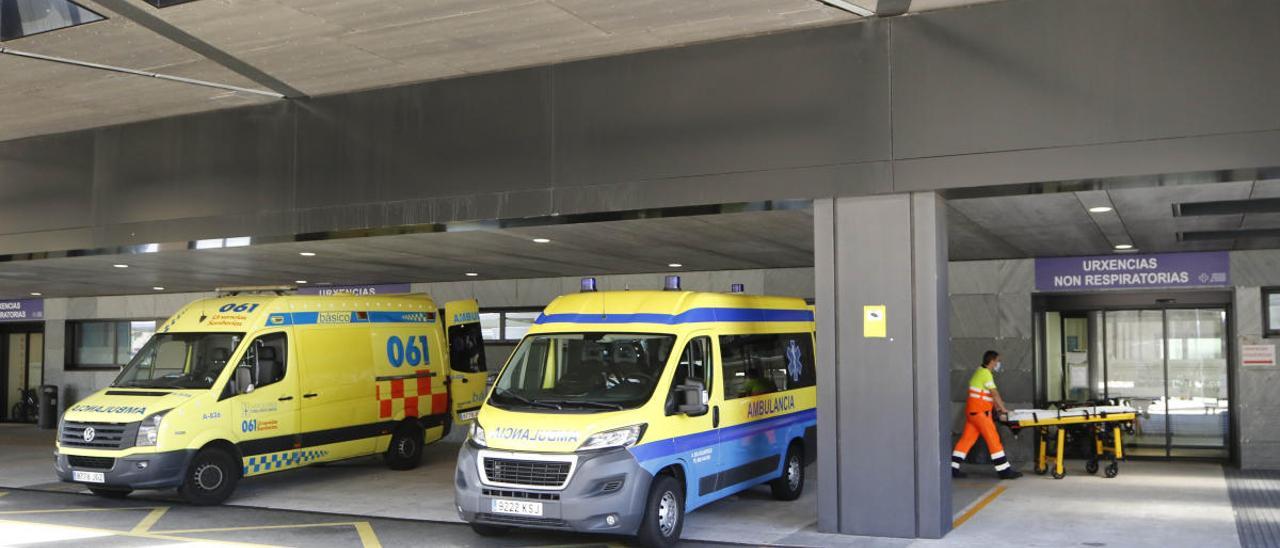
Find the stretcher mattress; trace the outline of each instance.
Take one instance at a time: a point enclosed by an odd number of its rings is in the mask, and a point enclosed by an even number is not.
[[[1086,406],[1063,409],[1017,409],[1009,411],[1006,421],[1026,426],[1038,424],[1053,424],[1061,422],[1065,419],[1075,422],[1083,419],[1114,420],[1132,420],[1138,411],[1131,406],[1119,405],[1107,405],[1103,406]]]

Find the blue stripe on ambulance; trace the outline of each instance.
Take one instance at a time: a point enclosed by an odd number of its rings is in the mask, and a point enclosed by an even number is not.
[[[404,312],[368,311],[367,318],[362,318],[358,312],[350,312],[350,323],[434,323],[434,315],[423,312]],[[268,316],[266,324],[269,327],[295,325],[311,325],[319,323],[319,312],[287,312],[285,313],[273,313]]]
[[[778,309],[722,308],[696,308],[676,315],[649,313],[619,314],[572,313],[560,314],[542,314],[535,320],[535,324],[568,323],[603,324],[646,323],[670,325],[689,323],[720,322],[814,322],[814,313],[809,310]]]
[[[687,472],[688,511],[756,485],[762,480],[782,474],[782,456],[791,440],[803,438],[805,430],[816,425],[816,409],[809,409],[784,415],[652,442],[633,447],[629,450],[645,470],[654,473],[674,463],[681,463]],[[776,456],[776,463],[770,471],[733,484],[719,486],[714,491],[702,494],[699,485],[701,479],[710,473],[720,473],[752,464]],[[712,447],[718,460],[714,470],[707,470],[694,465],[694,454]]]

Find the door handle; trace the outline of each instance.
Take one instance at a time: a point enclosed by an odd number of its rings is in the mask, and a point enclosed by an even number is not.
[[[713,406],[712,412],[713,428],[718,428],[720,420],[720,415],[718,406]]]
[[[317,397],[319,393],[310,393],[302,395],[304,396],[302,397],[308,399],[310,398]]]
[[[278,398],[278,401],[289,401],[293,399],[293,397],[291,396],[286,396]]]

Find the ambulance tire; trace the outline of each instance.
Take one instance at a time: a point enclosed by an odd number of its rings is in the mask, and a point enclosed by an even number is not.
[[[425,432],[420,426],[404,423],[394,432],[391,441],[385,454],[384,459],[389,468],[393,470],[410,470],[416,468],[420,463],[422,458]]]
[[[208,447],[197,453],[190,463],[178,492],[189,504],[200,506],[207,506],[220,504],[229,498],[236,486],[241,474],[241,470],[233,456],[226,451],[217,447]]]
[[[788,450],[783,465],[782,475],[773,480],[769,484],[774,498],[783,501],[792,501],[798,499],[803,492],[805,477],[803,451],[798,445],[793,443]]]
[[[511,532],[511,527],[476,523],[471,523],[470,525],[474,533],[483,537],[499,537],[507,535]]]
[[[647,500],[646,511],[637,533],[638,545],[648,548],[666,548],[674,546],[679,542],[685,516],[684,510],[685,494],[681,484],[674,476],[663,474],[654,478]]]
[[[89,490],[95,495],[101,497],[113,499],[123,499],[132,493],[133,489],[123,488],[89,487]]]

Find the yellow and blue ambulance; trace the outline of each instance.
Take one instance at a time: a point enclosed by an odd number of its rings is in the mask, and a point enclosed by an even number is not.
[[[672,277],[663,291],[596,292],[594,279],[583,280],[583,292],[557,298],[543,311],[501,371],[460,453],[457,464],[455,497],[460,516],[482,535],[502,534],[512,526],[636,535],[643,544],[665,546],[678,541],[686,512],[766,482],[777,499],[798,499],[804,487],[804,468],[815,456],[816,401],[813,309],[801,299],[741,294],[680,291],[678,278]]]
[[[218,504],[230,496],[239,479],[324,462],[381,454],[392,469],[411,469],[420,462],[423,445],[441,439],[453,425],[474,418],[483,398],[487,375],[476,301],[449,302],[441,311],[427,295],[369,296],[300,296],[278,288],[270,291],[236,290],[190,303],[166,321],[109,386],[73,405],[61,416],[54,469],[62,481],[80,483],[101,496],[122,497],[136,489],[174,489],[194,504]]]

